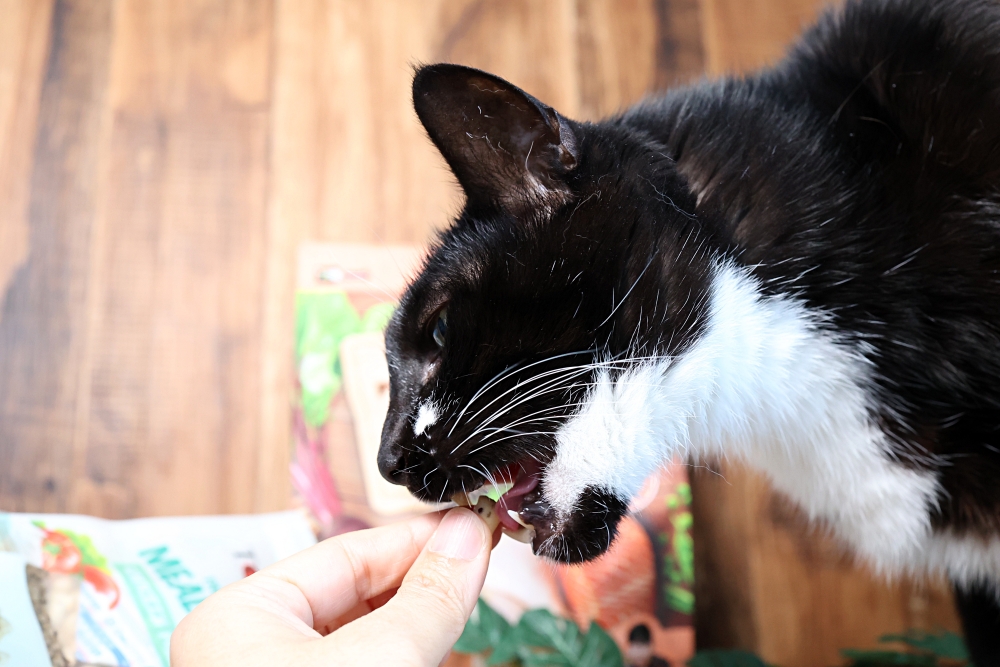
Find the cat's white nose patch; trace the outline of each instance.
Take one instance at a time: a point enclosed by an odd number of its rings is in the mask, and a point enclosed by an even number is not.
[[[429,427],[433,426],[437,421],[439,416],[437,406],[431,401],[427,401],[420,406],[418,410],[417,417],[414,423],[414,433],[417,437],[423,435]]]

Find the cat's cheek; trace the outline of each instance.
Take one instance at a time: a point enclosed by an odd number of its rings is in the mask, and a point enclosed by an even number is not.
[[[418,371],[418,375],[421,385],[426,385],[432,381],[438,374],[441,364],[441,359],[439,355],[435,355],[432,359],[422,363]]]
[[[436,424],[440,416],[441,411],[438,405],[432,400],[428,400],[419,405],[414,422],[413,430],[415,436],[419,437],[425,434],[428,429]]]

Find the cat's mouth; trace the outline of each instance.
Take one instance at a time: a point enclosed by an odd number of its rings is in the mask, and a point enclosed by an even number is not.
[[[494,503],[496,516],[504,533],[519,541],[531,543],[537,531],[530,521],[536,517],[530,507],[537,496],[536,490],[541,480],[543,465],[533,459],[527,459],[501,469],[493,477],[493,481],[488,481],[473,491],[456,493],[451,497],[456,504],[474,507],[483,507],[486,498]]]

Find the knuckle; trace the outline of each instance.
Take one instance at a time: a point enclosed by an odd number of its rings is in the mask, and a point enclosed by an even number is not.
[[[330,538],[332,543],[349,569],[354,586],[354,596],[357,601],[366,601],[371,595],[370,585],[373,575],[370,563],[354,550],[349,548],[341,541],[336,538]]]

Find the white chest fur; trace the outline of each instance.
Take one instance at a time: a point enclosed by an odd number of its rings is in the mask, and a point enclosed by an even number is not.
[[[958,578],[1000,578],[1000,562],[990,561],[998,546],[986,544],[970,558],[970,547],[960,548],[931,531],[929,515],[940,489],[933,472],[913,470],[893,462],[884,434],[871,422],[866,389],[873,368],[861,353],[817,326],[817,315],[792,299],[762,296],[755,280],[735,266],[720,264],[714,277],[709,318],[704,334],[680,357],[642,363],[615,380],[601,372],[581,411],[559,430],[556,457],[547,471],[543,489],[548,501],[561,512],[570,512],[586,486],[600,487],[628,499],[636,493],[645,477],[663,462],[683,453],[694,460],[704,457],[742,460],[767,474],[775,487],[795,500],[812,518],[824,520],[860,556],[885,573],[942,568]]]

